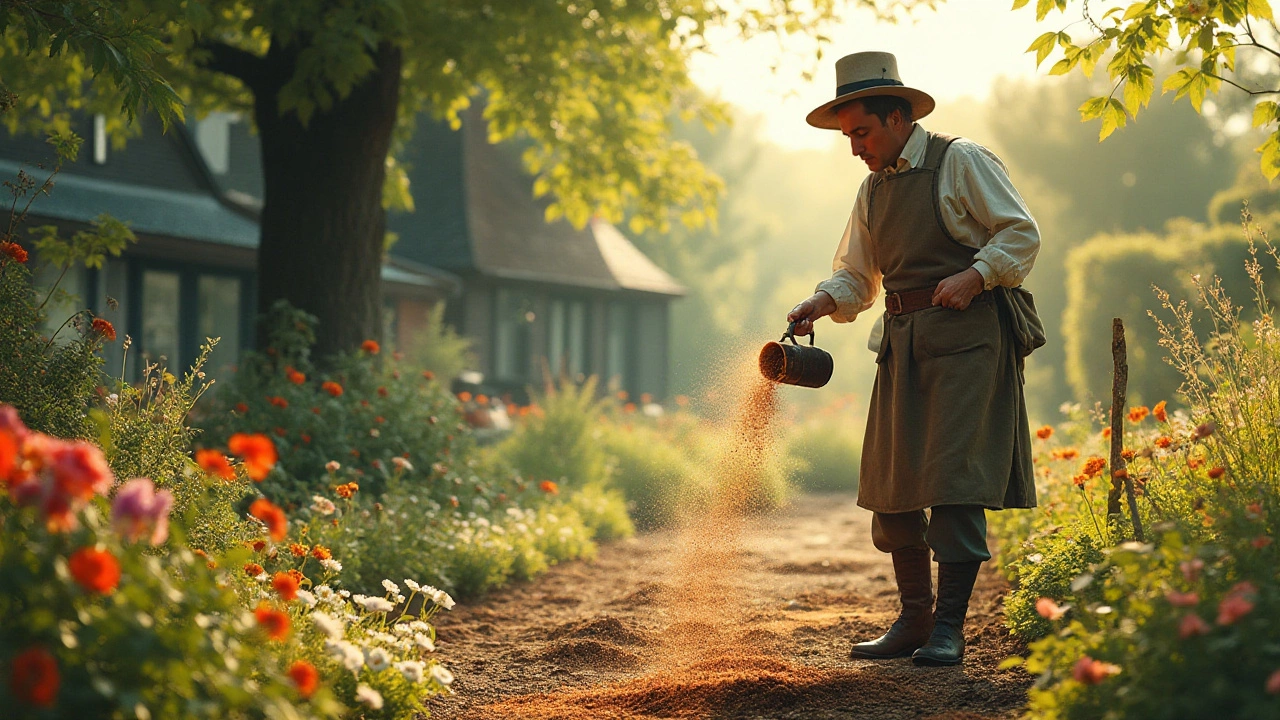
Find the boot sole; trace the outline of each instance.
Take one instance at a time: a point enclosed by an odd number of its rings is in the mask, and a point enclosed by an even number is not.
[[[895,654],[889,655],[882,655],[862,653],[853,649],[850,653],[850,658],[855,659],[884,660],[910,657],[919,648],[915,648]]]
[[[934,667],[941,667],[956,666],[962,664],[963,660],[963,656],[953,661],[947,660],[941,660],[936,658],[925,656],[913,656],[912,657],[913,664],[917,666]]]

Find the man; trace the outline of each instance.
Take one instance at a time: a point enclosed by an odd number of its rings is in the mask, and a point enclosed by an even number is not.
[[[798,335],[811,333],[813,321],[829,315],[837,322],[849,322],[872,306],[882,284],[886,292],[885,312],[871,339],[878,366],[866,430],[860,474],[859,505],[873,511],[872,536],[876,548],[891,553],[902,606],[899,618],[882,638],[853,645],[852,657],[878,659],[912,656],[916,665],[959,665],[964,653],[963,624],[979,567],[987,559],[985,509],[1035,507],[1035,491],[1021,374],[1025,347],[1018,344],[1014,331],[1018,303],[1008,301],[1032,267],[1039,245],[1039,230],[996,155],[971,141],[927,132],[915,122],[934,109],[932,97],[901,82],[893,54],[863,51],[837,60],[837,98],[812,111],[806,120],[814,127],[839,130],[849,138],[851,153],[865,162],[871,173],[862,184],[833,263],[833,275],[787,315]],[[939,565],[937,603],[935,610],[930,551]]]

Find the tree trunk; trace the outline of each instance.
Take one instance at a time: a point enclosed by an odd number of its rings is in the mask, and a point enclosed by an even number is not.
[[[316,354],[321,357],[358,347],[364,339],[381,339],[381,269],[386,222],[382,199],[386,160],[397,115],[402,57],[399,49],[383,44],[376,53],[377,68],[346,97],[335,101],[329,109],[317,109],[305,126],[292,111],[282,116],[276,103],[280,86],[292,75],[297,49],[273,44],[265,62],[266,76],[254,84],[256,121],[261,138],[264,191],[258,264],[258,311],[265,312],[280,298],[320,318]],[[265,348],[264,328],[258,327],[259,348]]]

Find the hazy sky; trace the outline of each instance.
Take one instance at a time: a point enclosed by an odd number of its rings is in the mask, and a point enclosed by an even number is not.
[[[1026,77],[1036,74],[1034,55],[1023,52],[1039,33],[1060,29],[1078,17],[1052,13],[1043,24],[1036,24],[1032,7],[1011,11],[1011,0],[948,0],[935,12],[917,11],[917,20],[892,24],[877,23],[873,14],[865,10],[847,11],[843,24],[828,34],[832,39],[811,83],[800,77],[811,54],[801,58],[792,53],[776,74],[769,69],[782,55],[775,39],[761,38],[745,43],[728,33],[713,39],[716,56],[702,55],[693,62],[693,77],[698,84],[736,106],[766,117],[764,132],[769,140],[793,148],[827,148],[835,139],[833,132],[813,129],[804,122],[806,113],[834,96],[835,80],[834,61],[843,55],[864,50],[879,50],[895,53],[903,80],[943,101],[966,96],[985,98],[993,80],[1000,76]],[[1038,73],[1045,74],[1052,60],[1043,65]]]

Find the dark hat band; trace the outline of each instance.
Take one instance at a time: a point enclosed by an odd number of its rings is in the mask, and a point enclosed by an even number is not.
[[[904,86],[903,82],[889,78],[882,78],[859,81],[838,86],[836,92],[837,97],[854,92],[869,88],[878,87]]]

